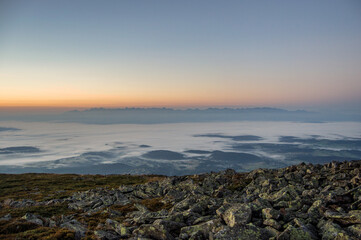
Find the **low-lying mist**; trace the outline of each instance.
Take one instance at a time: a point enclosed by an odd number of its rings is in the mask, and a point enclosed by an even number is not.
[[[361,122],[339,122],[317,123],[274,121],[210,122],[196,123],[144,124],[112,124],[108,125],[92,124],[44,122],[12,122],[1,122],[0,141],[0,172],[5,173],[39,172],[99,174],[112,174],[131,173],[136,174],[151,173],[171,175],[179,175],[221,170],[227,168],[232,168],[238,171],[246,171],[258,168],[277,168],[301,162],[308,162],[316,164],[325,162],[361,159]]]

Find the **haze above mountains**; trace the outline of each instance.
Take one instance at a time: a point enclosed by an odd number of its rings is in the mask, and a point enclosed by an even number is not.
[[[200,109],[196,108],[188,109],[156,108],[93,108],[82,110],[74,110],[61,113],[49,113],[45,111],[41,114],[35,114],[30,111],[23,114],[18,112],[0,111],[2,115],[1,120],[8,121],[40,121],[63,122],[73,122],[89,124],[119,124],[123,123],[130,124],[145,124],[168,123],[194,122],[239,121],[286,121],[309,122],[346,121],[361,121],[361,112],[356,111],[339,114],[338,112],[326,111],[321,112],[300,110],[288,110],[277,108],[261,107],[255,108],[214,108]]]

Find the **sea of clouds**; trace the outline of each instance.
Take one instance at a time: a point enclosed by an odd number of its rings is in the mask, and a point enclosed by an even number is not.
[[[34,171],[43,172],[118,173],[140,173],[185,174],[213,170],[220,170],[226,167],[231,167],[240,170],[248,170],[260,167],[280,167],[299,162],[305,159],[319,159],[313,163],[320,163],[331,160],[334,155],[334,160],[351,160],[355,158],[361,158],[361,122],[328,122],[324,123],[243,121],[239,122],[183,123],[159,124],[124,124],[98,125],[74,123],[25,122],[0,122],[0,172],[21,172]]]

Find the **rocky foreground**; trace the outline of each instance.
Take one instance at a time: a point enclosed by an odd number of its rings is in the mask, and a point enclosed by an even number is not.
[[[260,169],[247,173],[237,173],[232,170],[199,175],[175,177],[155,177],[145,183],[121,185],[117,188],[98,188],[73,193],[67,197],[42,201],[27,199],[4,199],[1,204],[2,213],[8,213],[0,217],[0,239],[162,239],[280,239],[361,239],[361,160],[350,162],[335,162],[324,165],[301,164],[277,170]],[[48,208],[54,210],[54,215],[37,212],[35,209]],[[20,217],[18,209],[33,209]]]

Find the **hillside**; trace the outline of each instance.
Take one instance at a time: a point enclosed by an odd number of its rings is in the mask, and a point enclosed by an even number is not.
[[[260,169],[245,173],[238,173],[230,169],[221,172],[175,177],[168,177],[157,175],[107,175],[41,174],[0,175],[0,239],[255,239],[361,239],[361,161],[335,162],[323,165],[301,164],[280,169]]]

